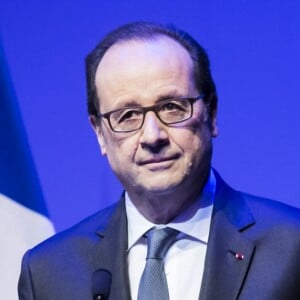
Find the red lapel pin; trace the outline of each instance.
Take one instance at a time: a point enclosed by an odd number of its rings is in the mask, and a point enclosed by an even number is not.
[[[235,258],[238,260],[243,260],[244,258],[244,254],[240,253],[235,253]]]

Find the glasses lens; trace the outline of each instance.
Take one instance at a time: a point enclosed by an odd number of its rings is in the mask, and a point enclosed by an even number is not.
[[[159,116],[162,121],[168,124],[177,123],[186,120],[190,118],[192,113],[192,108],[189,99],[169,99],[171,100],[164,101],[160,103],[157,112]]]
[[[173,99],[169,99],[159,102],[155,106],[145,108],[141,107],[133,107],[121,109],[114,111],[109,114],[109,121],[111,126],[114,131],[119,132],[128,132],[140,129],[143,123],[146,111],[154,111],[162,122],[166,124],[171,124],[178,123],[184,121],[188,119],[192,116],[192,104],[190,99],[180,98],[175,98]]]
[[[118,131],[132,131],[138,129],[141,125],[143,121],[143,113],[141,109],[135,108],[128,108],[124,109],[121,109],[117,111],[112,112],[110,116],[110,122],[113,129],[113,130]]]

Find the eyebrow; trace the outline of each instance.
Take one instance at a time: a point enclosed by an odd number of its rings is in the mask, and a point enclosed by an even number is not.
[[[183,96],[177,92],[175,91],[165,94],[162,95],[157,98],[156,103],[164,100],[175,98],[178,98],[185,97]]]
[[[174,98],[178,98],[185,97],[177,93],[176,91],[173,91],[168,93],[159,95],[155,101],[153,105],[155,105],[155,104],[165,100]],[[127,100],[120,104],[117,104],[115,108],[113,109],[116,110],[121,109],[129,107],[143,107],[137,100],[133,100]]]

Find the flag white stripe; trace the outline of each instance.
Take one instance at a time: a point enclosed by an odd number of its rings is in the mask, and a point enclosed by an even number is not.
[[[25,251],[50,236],[55,232],[52,224],[47,217],[25,207],[0,193],[0,255],[1,259],[0,278],[1,285],[0,296],[1,299],[7,299],[11,300],[18,299],[17,292],[17,280],[19,276],[22,257]]]

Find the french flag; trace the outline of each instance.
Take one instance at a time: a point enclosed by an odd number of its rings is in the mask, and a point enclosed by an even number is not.
[[[0,294],[1,299],[17,300],[17,284],[20,271],[21,261],[23,255],[25,251],[54,233],[54,229],[49,217],[31,154],[22,122],[16,99],[14,90],[4,55],[4,52],[0,42],[0,258],[0,281],[1,283]]]

